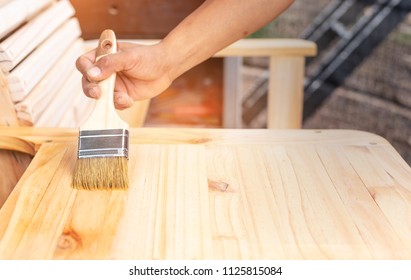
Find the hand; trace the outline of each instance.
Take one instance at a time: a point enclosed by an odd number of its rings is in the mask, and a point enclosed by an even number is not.
[[[97,82],[105,79],[115,72],[117,72],[114,93],[114,104],[117,109],[125,109],[132,106],[134,101],[150,98],[159,94],[169,87],[172,81],[169,74],[169,68],[167,62],[166,52],[162,48],[161,44],[151,45],[140,45],[129,43],[118,43],[118,53],[108,55],[95,62],[95,49],[79,57],[76,62],[77,69],[83,74],[82,83],[83,91],[88,97],[95,98],[100,98],[100,93]]]

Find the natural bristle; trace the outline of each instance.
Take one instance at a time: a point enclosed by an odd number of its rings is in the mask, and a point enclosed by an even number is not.
[[[124,189],[128,189],[128,161],[126,157],[102,157],[98,158],[85,158],[77,159],[77,162],[72,186],[77,189],[90,190],[97,190]]]

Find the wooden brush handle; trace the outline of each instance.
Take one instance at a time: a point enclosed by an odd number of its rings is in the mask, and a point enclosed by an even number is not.
[[[101,129],[124,128],[128,128],[128,126],[116,113],[113,101],[113,94],[116,77],[116,73],[113,73],[112,75],[98,83],[101,92],[101,96],[96,102],[95,108],[85,123],[81,126],[81,130],[94,130]],[[96,50],[96,61],[109,54],[117,52],[117,44],[115,34],[112,30],[104,30],[100,37],[98,46]]]

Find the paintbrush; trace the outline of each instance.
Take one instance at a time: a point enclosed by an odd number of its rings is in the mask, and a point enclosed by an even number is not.
[[[74,177],[72,186],[77,189],[85,189],[89,190],[100,189],[128,189],[128,157],[129,137],[128,124],[121,119],[116,113],[113,100],[113,94],[116,75],[114,72],[110,77],[98,83],[101,92],[101,96],[96,102],[94,110],[84,124],[80,126],[78,145],[78,155]],[[115,35],[112,30],[105,30],[101,34],[96,52],[96,61],[107,55],[117,51],[117,45]]]

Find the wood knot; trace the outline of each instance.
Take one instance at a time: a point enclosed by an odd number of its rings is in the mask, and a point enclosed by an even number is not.
[[[63,231],[63,232],[58,241],[57,245],[59,249],[66,250],[73,250],[80,246],[81,244],[81,239],[80,237],[74,230],[70,229]]]
[[[208,180],[208,188],[213,191],[226,192],[228,188],[229,184],[221,181],[218,181]]]
[[[194,144],[202,144],[212,141],[212,139],[208,138],[193,138],[195,139],[191,139],[190,138],[189,143]]]

